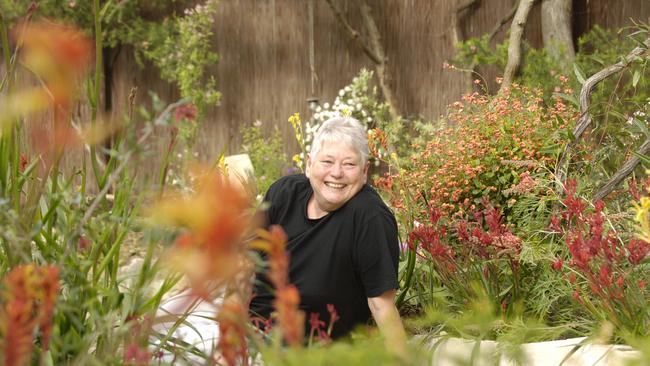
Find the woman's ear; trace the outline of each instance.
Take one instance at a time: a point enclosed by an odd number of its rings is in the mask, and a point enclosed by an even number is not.
[[[366,162],[364,167],[363,170],[363,174],[364,184],[366,184],[368,179],[369,162]]]
[[[310,154],[307,154],[307,156],[305,164],[305,175],[308,179],[309,178],[310,168],[312,161],[311,163],[311,158]]]

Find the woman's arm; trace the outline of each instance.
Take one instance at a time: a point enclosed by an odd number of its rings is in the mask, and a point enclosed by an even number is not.
[[[407,358],[406,341],[406,335],[397,309],[395,305],[395,290],[390,290],[377,297],[368,298],[368,305],[373,317],[385,339],[387,348],[392,351],[398,356],[403,358]]]

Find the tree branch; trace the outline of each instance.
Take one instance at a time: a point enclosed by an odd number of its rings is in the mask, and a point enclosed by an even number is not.
[[[501,87],[502,89],[510,86],[521,61],[521,41],[524,29],[527,19],[529,13],[535,0],[520,0],[512,22],[508,50],[508,58],[504,73],[503,80]]]
[[[392,80],[391,75],[388,69],[388,59],[381,41],[381,37],[373,17],[372,16],[370,7],[365,0],[359,0],[362,20],[369,36],[372,47],[374,53],[380,61],[376,66],[377,74],[380,86],[385,99],[388,104],[390,114],[392,119],[395,120],[399,119],[401,114],[397,106],[398,104],[392,89]]]
[[[574,138],[572,142],[567,143],[564,150],[560,156],[556,169],[556,176],[558,183],[558,191],[561,191],[561,186],[565,181],[567,174],[568,157],[584,132],[591,124],[592,120],[589,110],[590,104],[590,95],[593,90],[600,82],[613,75],[622,71],[634,60],[647,52],[650,45],[650,37],[644,41],[645,47],[639,46],[634,49],[621,61],[605,68],[588,78],[583,85],[580,94],[580,104],[581,114],[574,128],[573,133]]]
[[[361,34],[352,27],[346,19],[342,12],[339,10],[333,2],[333,0],[326,0],[333,12],[335,16],[339,22],[347,32],[348,36],[356,43],[360,46],[364,53],[376,64],[382,63],[381,57],[374,52],[366,42],[362,39]]]
[[[650,139],[647,139],[639,148],[636,152],[637,155],[630,157],[624,164],[610,179],[607,183],[600,188],[594,196],[592,200],[593,201],[601,200],[611,193],[616,187],[622,181],[633,172],[636,167],[640,162],[640,159],[638,155],[644,155],[650,152]]]
[[[513,18],[515,14],[518,7],[519,6],[515,5],[511,9],[493,28],[489,34],[488,39],[489,43],[493,39],[501,28],[509,21]]]

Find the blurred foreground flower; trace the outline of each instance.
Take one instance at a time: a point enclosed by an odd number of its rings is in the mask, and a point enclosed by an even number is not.
[[[37,328],[40,333],[41,355],[47,351],[52,330],[52,320],[55,304],[59,289],[59,271],[57,267],[51,266],[44,266],[40,267],[33,264],[28,264],[13,268],[3,280],[2,305],[0,316],[0,329],[2,336],[2,359],[4,365],[27,365],[31,363],[32,349]]]
[[[194,294],[203,299],[210,300],[214,291],[233,280],[245,263],[245,250],[244,241],[253,231],[255,224],[251,198],[219,171],[213,170],[201,170],[197,175],[195,192],[190,196],[185,196],[179,193],[164,198],[151,209],[151,217],[155,222],[183,229],[168,256],[168,261],[172,269],[187,276]]]
[[[227,365],[248,364],[248,352],[246,336],[246,329],[248,322],[248,315],[247,308],[237,299],[231,298],[225,301],[217,318],[219,325],[220,335],[217,347],[218,347]]]
[[[50,107],[54,108],[56,121],[61,121],[68,114],[75,97],[78,82],[85,73],[92,58],[92,41],[78,29],[46,20],[33,23],[22,23],[13,28],[12,35],[15,41],[21,49],[21,60],[26,69],[33,73],[45,84],[41,87],[37,87],[11,94],[0,100],[0,109],[4,111],[0,117],[0,134],[18,117],[24,116],[43,111]]]
[[[258,239],[251,244],[251,248],[262,250],[268,253],[269,257],[269,274],[268,276],[276,291],[273,305],[277,312],[277,320],[285,340],[290,346],[300,346],[303,344],[305,313],[299,310],[300,296],[297,288],[289,283],[288,279],[289,257],[285,250],[285,246],[287,239],[286,235],[280,226],[272,225],[269,231],[263,230],[258,230]]]
[[[73,99],[79,78],[84,75],[92,58],[92,42],[90,38],[74,27],[45,20],[31,24],[20,24],[13,31],[14,38],[23,46],[22,61],[27,68],[42,78],[52,99],[54,105],[67,111]]]

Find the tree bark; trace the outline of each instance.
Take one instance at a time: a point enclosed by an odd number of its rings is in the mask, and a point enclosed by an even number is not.
[[[519,67],[521,60],[521,41],[529,12],[535,0],[520,0],[511,25],[508,50],[508,58],[504,73],[503,80],[501,88],[505,88],[510,86],[515,74]]]
[[[353,41],[359,45],[359,46],[375,65],[375,70],[383,96],[389,107],[389,112],[392,119],[396,120],[400,118],[401,114],[397,105],[397,101],[392,89],[392,78],[388,68],[388,59],[385,52],[377,26],[371,13],[371,9],[365,0],[359,0],[360,10],[363,23],[370,39],[369,41],[364,40],[360,33],[351,26],[342,13],[331,0],[326,0],[333,12],[339,23],[346,31]]]
[[[572,0],[543,0],[541,5],[542,19],[542,34],[544,46],[551,57],[556,60],[565,73],[570,71],[572,63],[575,58],[575,50],[573,42],[572,29]]]

